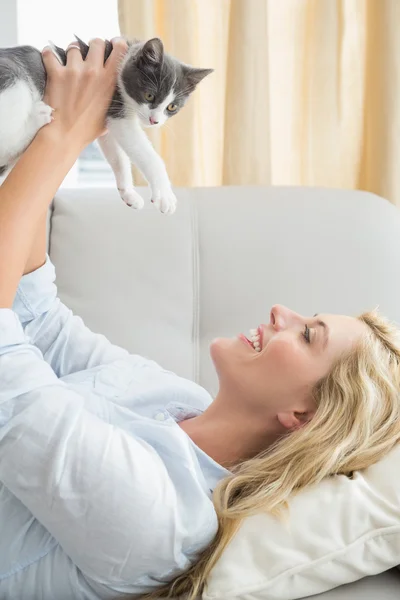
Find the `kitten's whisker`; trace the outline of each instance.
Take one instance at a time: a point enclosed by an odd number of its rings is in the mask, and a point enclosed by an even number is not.
[[[161,82],[160,80],[160,89],[163,83],[166,79],[168,77],[168,73],[167,71],[165,75],[162,80]],[[171,87],[172,90],[173,88],[174,83]],[[175,84],[175,81],[174,82]]]
[[[158,88],[158,84],[156,74],[151,72],[150,75],[155,85],[156,89],[156,92]]]
[[[187,94],[192,88],[192,86],[188,85],[187,86],[187,87],[180,90],[178,94],[176,95],[180,95]]]
[[[168,129],[168,132],[171,133],[176,137],[176,132],[172,126],[167,122],[161,127]]]
[[[182,90],[176,95],[176,99],[180,98],[189,94],[191,90],[191,88],[190,86]]]
[[[150,74],[148,74],[138,67],[137,67],[140,72],[152,85],[155,84],[157,89],[157,82],[154,78],[154,75],[152,79],[149,75]]]

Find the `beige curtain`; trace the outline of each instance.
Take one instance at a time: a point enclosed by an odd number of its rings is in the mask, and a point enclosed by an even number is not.
[[[122,34],[144,39],[160,35],[171,54],[195,66],[215,68],[215,72],[203,81],[184,110],[151,138],[165,160],[174,185],[189,186],[243,184],[304,185],[365,189],[377,193],[400,205],[400,101],[400,0],[119,0],[119,19]]]

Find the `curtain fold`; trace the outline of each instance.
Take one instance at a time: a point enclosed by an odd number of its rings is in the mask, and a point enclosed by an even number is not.
[[[168,52],[194,66],[215,68],[215,72],[201,83],[184,109],[161,129],[150,133],[153,143],[165,160],[173,184],[180,186],[247,184],[306,185],[370,190],[400,205],[400,177],[397,167],[400,144],[400,0],[119,0],[119,20],[122,34],[144,40],[157,35],[162,38]]]

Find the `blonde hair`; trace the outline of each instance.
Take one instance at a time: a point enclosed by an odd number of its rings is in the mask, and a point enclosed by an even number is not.
[[[285,508],[291,495],[329,476],[340,474],[351,476],[354,471],[364,469],[383,458],[400,440],[400,340],[398,328],[375,310],[358,316],[359,320],[368,326],[367,332],[353,349],[338,360],[327,375],[316,384],[313,390],[316,411],[311,421],[296,432],[290,434],[253,458],[236,466],[229,477],[221,481],[214,491],[213,500],[219,523],[218,531],[212,544],[203,551],[198,560],[189,570],[152,592],[139,596],[143,600],[155,600],[161,598],[182,598],[192,600],[200,597],[208,576],[245,517],[265,511],[278,514]]]

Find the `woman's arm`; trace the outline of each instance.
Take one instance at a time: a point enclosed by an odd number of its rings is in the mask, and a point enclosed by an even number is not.
[[[127,350],[113,344],[103,335],[95,333],[85,326],[82,319],[65,306],[57,296],[57,288],[55,282],[55,267],[48,258],[44,265],[32,272],[25,275],[20,281],[14,302],[13,309],[18,316],[26,335],[34,346],[41,351],[45,360],[52,368],[58,377],[63,377],[75,372],[110,363],[116,360],[129,357]],[[133,366],[135,358],[130,357]]]
[[[104,66],[104,40],[91,41],[87,58],[84,62],[78,49],[73,49],[68,52],[67,66],[63,67],[49,49],[43,57],[48,76],[45,100],[55,109],[54,121],[40,130],[0,188],[0,307],[7,308],[12,306],[19,280],[24,272],[40,223],[57,189],[84,147],[104,132],[105,115],[115,88],[118,65],[126,50],[126,42],[122,40],[114,41],[111,55]]]
[[[56,126],[52,132],[53,123],[38,132],[35,138],[6,179],[0,189],[0,308],[8,308],[12,306],[18,283],[24,271],[36,233],[39,227],[41,219],[63,179],[73,165],[82,148],[78,140],[71,137],[65,146]]]
[[[32,247],[24,269],[24,275],[33,272],[45,264],[47,247],[47,218],[48,210],[45,210],[40,218],[38,227],[34,237],[34,239]]]
[[[129,586],[152,570],[167,571],[171,565],[172,556],[180,551],[182,525],[177,526],[180,512],[175,489],[165,466],[154,448],[128,431],[116,425],[119,408],[105,402],[86,400],[63,384],[44,360],[37,348],[27,343],[22,327],[15,313],[8,309],[0,309],[0,481],[56,539],[64,551],[84,574],[111,587],[121,585]],[[175,549],[174,553],[170,549],[170,543]]]

